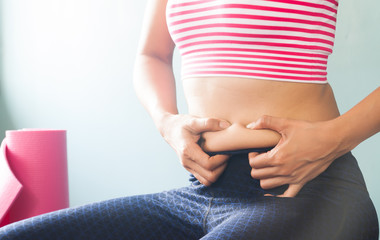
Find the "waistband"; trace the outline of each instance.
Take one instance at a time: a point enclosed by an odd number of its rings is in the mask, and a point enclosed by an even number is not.
[[[206,152],[209,156],[222,155],[234,155],[247,154],[251,152],[253,152],[262,153],[267,152],[273,149],[275,147],[264,147],[262,148],[252,148],[244,149],[234,150],[226,151],[210,152]]]

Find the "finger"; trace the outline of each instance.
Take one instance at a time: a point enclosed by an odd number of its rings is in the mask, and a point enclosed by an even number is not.
[[[221,120],[213,118],[192,118],[187,120],[185,124],[185,128],[195,134],[199,134],[203,132],[210,131],[219,131],[224,129],[230,126],[230,123],[224,120]]]
[[[212,157],[203,152],[199,145],[194,143],[188,151],[186,155],[182,159],[183,164],[188,171],[190,171],[204,186],[209,186],[216,181],[223,172],[227,164],[227,161],[229,157],[228,155],[216,155]]]
[[[253,166],[253,161],[250,161],[253,159],[260,154],[257,152],[250,152],[248,155],[249,163],[252,168]]]
[[[284,185],[289,183],[291,179],[289,177],[279,176],[281,177],[276,177],[264,179],[260,179],[260,185],[262,189],[270,189]]]
[[[208,181],[203,177],[197,173],[197,172],[190,168],[186,168],[186,170],[187,170],[202,184],[206,186],[210,186],[212,183]]]
[[[203,151],[201,147],[197,144],[194,144],[193,151],[191,155],[191,159],[205,169],[211,171],[217,168],[222,165],[229,159],[229,155],[216,155],[211,157]]]
[[[252,178],[257,179],[265,179],[277,177],[283,176],[285,175],[279,175],[279,172],[278,167],[267,167],[269,168],[265,168],[257,169],[253,168],[251,171],[251,174]]]
[[[277,197],[295,197],[297,195],[304,185],[305,184],[290,184],[287,190],[281,195],[277,195]]]
[[[213,170],[207,170],[201,167],[200,165],[193,161],[190,161],[187,165],[187,169],[205,186],[209,186],[216,182],[219,177],[223,172],[225,168],[227,166],[227,162],[221,165],[217,168]]]
[[[273,167],[274,165],[273,161],[274,157],[274,153],[277,151],[276,148],[273,149],[265,153],[257,154],[250,154],[248,155],[249,159],[249,163],[251,167],[256,169],[269,167]]]
[[[204,164],[206,165],[205,168],[209,170],[213,170],[220,167],[220,166],[225,165],[230,157],[229,155],[214,155],[216,156],[209,157],[208,161],[207,159],[208,164]],[[212,168],[207,168],[207,167],[211,167]],[[202,162],[201,165],[202,167]]]
[[[254,122],[251,123],[247,125],[247,128],[254,129],[270,129],[279,132],[279,133],[285,128],[287,119],[274,117],[270,116],[264,115]]]

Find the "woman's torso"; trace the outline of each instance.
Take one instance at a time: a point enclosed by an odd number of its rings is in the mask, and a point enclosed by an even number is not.
[[[204,149],[208,151],[219,151],[272,146],[278,142],[279,134],[268,130],[248,130],[246,125],[264,115],[312,121],[320,121],[330,119],[339,115],[333,94],[326,76],[327,60],[332,51],[335,34],[335,29],[338,0],[302,0],[298,1],[284,0],[169,0],[166,13],[167,23],[170,34],[177,46],[182,57],[182,78],[190,114],[202,117],[214,117],[224,119],[232,123],[231,127],[223,131],[203,134],[204,140]]]
[[[204,142],[204,149],[211,152],[218,151],[242,149],[249,148],[274,146],[279,141],[280,137],[278,133],[268,130],[251,130],[244,127],[249,123],[254,121],[264,115],[311,121],[322,121],[331,119],[337,117],[339,113],[330,84],[319,84],[286,82],[254,79],[248,78],[215,77],[185,78],[183,84],[186,98],[188,104],[189,114],[201,117],[213,117],[223,119],[229,121],[232,125],[228,129],[218,132],[210,132],[203,134]]]

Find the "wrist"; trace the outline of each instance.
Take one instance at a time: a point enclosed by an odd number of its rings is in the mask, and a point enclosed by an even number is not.
[[[327,121],[328,125],[328,131],[336,144],[336,150],[337,152],[346,153],[354,149],[358,144],[357,142],[356,144],[355,138],[352,134],[352,127],[350,123],[345,120],[342,116],[337,117],[337,118]]]
[[[173,118],[177,115],[178,115],[177,113],[173,113],[161,111],[160,112],[156,112],[153,118],[155,124],[160,133],[163,137],[165,137],[165,133],[168,128],[168,126],[171,126],[173,121]]]

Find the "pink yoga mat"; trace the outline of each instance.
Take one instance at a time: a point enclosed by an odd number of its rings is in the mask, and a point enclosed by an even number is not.
[[[22,185],[15,176],[9,166],[8,161],[6,157],[6,142],[4,139],[0,148],[1,149],[0,154],[0,227],[9,223],[9,218],[6,214],[19,194],[22,188]]]
[[[67,166],[66,131],[62,130],[47,130],[40,129],[32,130],[7,131],[5,140],[2,145],[2,150],[0,160],[1,173],[7,173],[0,177],[0,218],[0,226],[34,216],[60,209],[69,207],[68,181]]]

